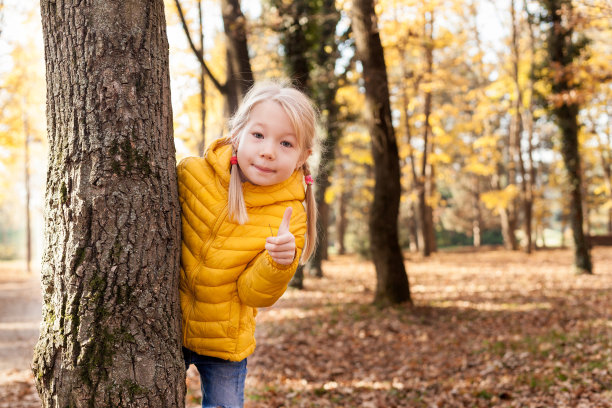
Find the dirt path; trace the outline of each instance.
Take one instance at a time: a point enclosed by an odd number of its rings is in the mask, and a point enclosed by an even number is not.
[[[12,262],[1,262],[0,267],[0,408],[27,408],[40,407],[40,401],[34,388],[30,366],[32,358],[32,351],[38,337],[41,314],[41,295],[38,271],[28,276],[24,271],[24,264]]]

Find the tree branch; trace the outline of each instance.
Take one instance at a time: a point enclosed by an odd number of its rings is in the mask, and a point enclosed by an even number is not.
[[[190,46],[196,57],[202,66],[205,72],[211,80],[220,93],[224,95],[227,93],[227,84],[221,84],[213,75],[207,66],[204,60],[203,51],[203,44],[202,49],[198,49],[195,45],[189,32],[185,18],[179,0],[175,0],[175,4],[181,20],[183,28]]]

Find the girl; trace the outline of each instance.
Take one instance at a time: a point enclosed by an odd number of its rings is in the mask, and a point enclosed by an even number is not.
[[[243,405],[247,358],[255,349],[254,329],[257,307],[272,306],[284,292],[301,259],[305,262],[313,252],[316,240],[316,213],[311,177],[307,160],[315,147],[317,114],[309,99],[296,89],[278,84],[267,83],[254,86],[246,95],[242,104],[230,121],[230,136],[213,142],[203,158],[189,157],[178,164],[179,197],[182,213],[182,245],[180,290],[184,352],[186,367],[194,363],[200,374],[203,394],[202,407],[239,407]]]

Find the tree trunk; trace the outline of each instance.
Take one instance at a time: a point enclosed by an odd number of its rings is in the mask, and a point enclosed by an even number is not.
[[[304,280],[304,265],[300,264],[297,268],[295,273],[290,282],[289,281],[289,286],[296,289],[300,289],[300,290],[304,288],[303,282]]]
[[[336,8],[334,0],[313,1],[307,0],[288,2],[276,0],[272,2],[284,20],[279,29],[285,54],[285,67],[297,87],[309,95],[319,106],[323,113],[322,117],[327,133],[322,142],[322,153],[316,173],[315,196],[319,216],[317,222],[318,239],[319,241],[309,265],[310,273],[318,277],[323,277],[322,261],[327,259],[329,206],[324,200],[327,189],[330,184],[329,178],[335,165],[335,149],[341,135],[338,116],[339,108],[335,100],[338,87],[338,77],[334,72],[335,62],[340,56],[336,39],[336,27],[340,18],[340,13]],[[314,55],[316,64],[311,63]],[[312,37],[319,39],[317,43]]]
[[[481,237],[482,225],[482,213],[480,205],[480,186],[479,179],[477,175],[472,175],[472,192],[473,218],[472,222],[473,244],[474,247],[479,248],[482,243]]]
[[[592,266],[590,252],[583,229],[584,225],[582,199],[582,184],[580,170],[580,156],[578,150],[578,126],[577,117],[579,109],[576,105],[564,105],[554,110],[557,116],[557,121],[561,129],[562,137],[562,154],[569,180],[570,216],[570,224],[573,232],[574,248],[574,265],[577,273],[592,273]]]
[[[181,350],[178,281],[180,249],[180,223],[172,126],[167,41],[163,1],[118,1],[69,3],[41,0],[41,8],[47,75],[47,122],[50,153],[46,191],[45,225],[46,235],[42,274],[43,300],[43,323],[34,354],[33,371],[43,407],[184,407],[185,374]]]
[[[358,0],[354,3],[351,17],[357,55],[362,63],[366,97],[366,119],[372,140],[372,154],[374,161],[375,181],[374,196],[369,223],[371,250],[377,276],[375,302],[379,304],[390,304],[402,302],[411,302],[409,285],[398,237],[398,220],[400,196],[401,192],[398,149],[392,124],[387,75],[383,49],[380,40],[373,0]]]
[[[203,155],[206,147],[206,93],[205,72],[204,68],[200,64],[200,75],[199,79],[200,85],[200,114],[201,120],[200,139],[197,146],[197,155]],[[204,26],[203,21],[202,0],[198,1],[198,8],[200,40],[200,49],[204,51]]]
[[[515,235],[516,225],[516,214],[515,199],[509,201],[508,206],[500,209],[500,217],[504,247],[508,250],[518,250],[518,242]],[[511,154],[509,154],[508,161],[507,177],[508,181],[507,185],[514,184],[515,176],[514,162]],[[501,177],[498,177],[498,189],[502,191]],[[512,137],[509,136],[510,142],[512,144]],[[513,148],[509,148],[510,152]]]
[[[221,0],[221,6],[224,29],[226,37],[227,50],[228,78],[226,83],[228,92],[229,112],[230,116],[234,113],[243,97],[254,82],[248,51],[247,36],[246,19],[241,11],[240,0]]]
[[[520,207],[523,211],[523,215],[526,240],[524,249],[526,253],[531,253],[532,249],[531,222],[531,208],[528,202],[530,200],[528,183],[530,183],[530,179],[527,175],[521,147],[521,141],[523,130],[523,94],[519,79],[519,73],[520,57],[518,24],[516,16],[515,1],[511,0],[510,7],[512,30],[511,36],[512,52],[512,72],[515,90],[514,110],[514,114],[512,118],[512,135],[515,153],[511,156],[511,160],[517,160],[519,173],[521,182]]]
[[[342,255],[346,254],[345,238],[347,226],[347,218],[346,214],[347,208],[347,192],[341,191],[339,195],[338,204],[336,228],[337,241],[338,245],[338,254]]]
[[[598,143],[598,150],[600,162],[603,170],[604,178],[604,183],[608,196],[608,200],[612,205],[612,138],[608,133],[607,141],[602,139],[596,129],[593,129],[593,133],[597,135]],[[612,206],[608,211],[608,215],[607,230],[609,234],[612,234]],[[609,116],[607,121],[610,121]]]
[[[311,45],[307,39],[306,30],[306,25],[311,24],[310,19],[314,18],[313,17],[309,7],[308,0],[302,0],[290,2],[279,0],[273,0],[272,3],[277,9],[279,14],[283,21],[278,28],[281,35],[281,43],[284,49],[284,63],[287,73],[291,79],[295,81],[296,86],[302,91],[312,96],[310,73],[309,53]],[[303,23],[303,19],[307,20],[306,24]]]
[[[533,154],[534,146],[533,142],[534,138],[534,117],[533,113],[534,109],[535,79],[536,62],[535,57],[536,51],[533,16],[529,13],[528,9],[527,0],[523,0],[523,5],[524,11],[527,15],[527,20],[526,24],[528,29],[529,37],[530,61],[530,67],[529,78],[527,87],[528,91],[528,104],[522,117],[527,134],[527,148],[528,170],[527,174],[529,177],[525,181],[526,186],[523,204],[523,208],[525,219],[525,234],[527,235],[528,247],[530,252],[534,245],[532,240],[533,228],[534,187],[536,182],[536,168],[534,163]]]
[[[423,239],[422,254],[427,257],[432,253],[436,251],[435,234],[433,222],[433,210],[427,200],[433,195],[434,185],[434,180],[433,178],[434,170],[429,160],[429,155],[433,152],[432,133],[430,119],[432,112],[432,100],[433,96],[430,90],[426,90],[424,97],[425,101],[424,114],[423,155],[421,166],[421,173],[423,189],[423,194],[419,196],[420,215],[422,218],[421,226]],[[434,14],[432,10],[424,16],[424,38],[426,38],[424,45],[424,49],[427,73],[427,78],[431,80],[433,73],[433,56],[434,40],[433,36],[434,26]]]
[[[433,207],[426,201],[426,229],[427,245],[429,249],[430,254],[437,251],[437,243],[436,239],[433,212]],[[426,189],[425,189],[427,198],[433,197],[435,186],[435,167],[431,164],[428,165],[428,170],[426,173]],[[433,151],[433,147],[431,147],[431,151]]]
[[[572,5],[570,0],[547,0],[543,2],[548,10],[548,19],[552,23],[548,35],[548,51],[552,70],[561,71],[561,75],[552,74],[552,89],[553,97],[559,102],[553,102],[552,109],[561,132],[561,150],[568,177],[570,203],[570,223],[573,232],[574,248],[574,268],[577,273],[592,273],[592,264],[590,252],[584,233],[584,221],[583,217],[581,167],[578,139],[579,126],[578,121],[579,105],[568,97],[577,85],[573,83],[574,79],[571,74],[571,70],[574,59],[580,54],[581,45],[574,40],[575,35],[572,25]]]

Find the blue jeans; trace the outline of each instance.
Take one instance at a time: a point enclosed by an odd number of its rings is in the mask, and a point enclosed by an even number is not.
[[[200,375],[202,395],[202,408],[213,408],[217,407],[230,408],[242,408],[244,403],[244,393],[245,381],[247,370],[247,359],[237,362],[225,360],[218,358],[200,355],[184,347],[183,348],[183,353],[186,369],[188,369],[191,364],[195,365]]]

